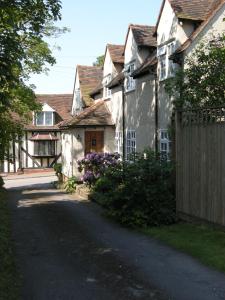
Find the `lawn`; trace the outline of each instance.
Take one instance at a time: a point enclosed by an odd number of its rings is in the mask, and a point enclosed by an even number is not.
[[[184,223],[180,223],[174,225],[155,228],[151,228],[144,230],[145,233],[153,237],[162,241],[171,246],[188,254],[197,259],[204,264],[208,266],[216,269],[220,271],[225,272],[225,232],[211,228],[211,227],[203,225],[195,225]]]
[[[12,249],[11,233],[10,222],[10,216],[9,211],[7,205],[7,191],[0,189],[0,300],[11,300],[18,299],[18,276],[15,265],[14,261],[14,257]]]

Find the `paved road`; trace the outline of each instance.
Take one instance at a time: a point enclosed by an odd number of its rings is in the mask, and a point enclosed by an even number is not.
[[[149,300],[153,299],[198,300],[212,300],[225,299],[225,276],[219,273],[208,269],[187,256],[162,245],[158,242],[142,235],[129,231],[109,222],[101,216],[101,209],[92,203],[66,195],[52,188],[50,183],[55,177],[43,177],[35,178],[28,177],[21,179],[7,180],[6,185],[10,191],[10,204],[13,214],[13,228],[17,257],[17,262],[23,276],[22,300],[63,299],[70,300],[123,300],[144,299]]]

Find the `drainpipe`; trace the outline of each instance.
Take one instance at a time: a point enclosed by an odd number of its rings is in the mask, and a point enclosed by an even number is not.
[[[122,130],[123,142],[122,153],[123,157],[123,161],[125,161],[126,149],[126,139],[125,122],[125,95],[124,86],[124,82],[121,83],[122,89]]]
[[[158,115],[159,105],[158,88],[158,82],[157,73],[154,73],[155,92],[155,153],[158,153]]]

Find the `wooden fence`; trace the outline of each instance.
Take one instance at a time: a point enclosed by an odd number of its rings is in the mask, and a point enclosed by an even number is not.
[[[177,204],[177,212],[184,217],[191,216],[217,224],[225,226],[225,108],[215,108],[211,109],[179,111],[176,114],[176,182]]]

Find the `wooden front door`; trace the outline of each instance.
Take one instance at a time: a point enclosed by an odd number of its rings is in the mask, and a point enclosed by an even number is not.
[[[85,155],[92,152],[103,152],[104,146],[104,131],[86,131],[85,134]]]

